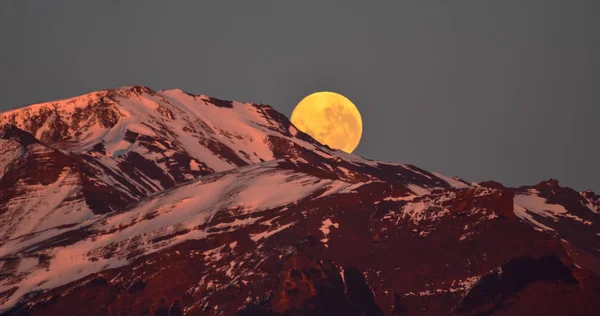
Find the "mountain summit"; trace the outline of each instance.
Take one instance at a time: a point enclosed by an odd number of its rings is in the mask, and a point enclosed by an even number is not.
[[[221,100],[176,90],[157,91],[136,86],[100,91],[73,98],[28,106],[0,114],[0,313],[11,315],[361,315],[600,314],[600,197],[591,191],[577,192],[550,179],[533,186],[509,188],[495,182],[471,183],[404,164],[373,161],[326,147],[294,127],[285,116],[266,105]]]

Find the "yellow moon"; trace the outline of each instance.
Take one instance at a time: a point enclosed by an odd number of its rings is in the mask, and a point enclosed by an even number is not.
[[[325,144],[334,149],[339,149],[351,154],[359,144],[362,134],[362,121],[361,116],[356,106],[347,98],[337,93],[331,92],[316,92],[302,99],[295,108],[291,116],[291,122],[300,130],[308,134],[321,143]]]

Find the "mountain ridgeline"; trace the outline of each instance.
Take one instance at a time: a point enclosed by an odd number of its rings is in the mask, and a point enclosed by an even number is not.
[[[591,191],[577,192],[550,179],[533,186],[510,188],[495,182],[472,183],[405,164],[373,161],[326,147],[294,127],[286,117],[267,105],[226,101],[176,90],[154,91],[146,87],[133,86],[95,92],[68,99],[32,105],[0,114],[0,314],[17,315],[492,315],[585,315],[600,314],[600,197]]]

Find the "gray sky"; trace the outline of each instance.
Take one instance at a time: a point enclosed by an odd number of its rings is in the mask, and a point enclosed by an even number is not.
[[[96,90],[127,85],[145,85],[155,89],[180,88],[188,92],[241,101],[267,103],[289,116],[297,102],[314,91],[329,90],[344,94],[358,105],[364,121],[363,138],[355,153],[373,159],[411,163],[429,170],[477,181],[492,179],[512,186],[536,183],[552,177],[578,190],[600,191],[599,143],[600,57],[600,1],[550,1],[313,1],[235,1],[52,1],[0,0],[0,110],[33,103],[73,96]]]

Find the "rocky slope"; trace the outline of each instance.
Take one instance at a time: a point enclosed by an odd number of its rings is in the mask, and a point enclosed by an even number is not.
[[[155,92],[143,86],[96,92],[70,99],[34,105],[0,114],[0,125],[4,126],[4,132],[0,132],[2,155],[0,188],[4,191],[0,205],[0,224],[12,226],[0,234],[0,243],[8,239],[58,226],[78,223],[94,215],[116,210],[149,195],[203,175],[285,156],[297,149],[289,143],[292,139],[306,147],[312,140],[304,136],[295,138],[296,131],[283,116],[267,106],[224,101],[202,96],[191,96],[179,90]],[[29,218],[26,222],[14,218]]]
[[[0,312],[17,315],[104,315],[108,314],[205,315],[357,315],[592,314],[600,312],[600,197],[591,192],[577,192],[550,180],[531,187],[507,188],[495,182],[470,183],[402,164],[376,162],[330,149],[297,130],[285,117],[266,105],[239,103],[188,94],[180,90],[154,91],[145,87],[125,87],[54,102],[39,104],[0,114]]]

